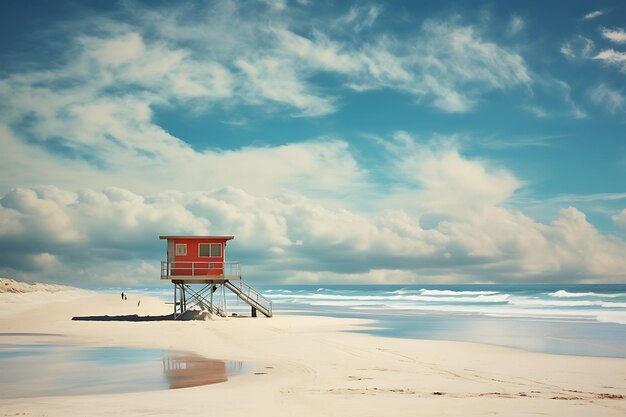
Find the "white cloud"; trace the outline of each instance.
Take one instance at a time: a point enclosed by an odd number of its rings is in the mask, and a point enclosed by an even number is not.
[[[478,83],[483,85],[483,91],[487,89],[504,89],[532,83],[530,75],[521,56],[507,51],[493,43],[482,40],[473,27],[460,27],[450,23],[430,21],[424,25],[424,33],[429,42],[414,45],[413,60],[423,71],[423,84],[414,86],[415,91],[434,95],[436,105],[444,110],[452,112],[468,111],[474,104],[471,89],[461,88],[466,83]]]
[[[624,229],[626,229],[626,208],[619,213],[612,216],[613,221],[620,227]]]
[[[339,29],[346,26],[357,32],[358,32],[366,28],[371,28],[381,13],[382,11],[382,6],[370,4],[366,6],[352,6],[346,14],[337,19],[333,24]]]
[[[9,236],[14,235],[16,229],[25,234],[29,234],[38,240],[47,237],[53,242],[60,244],[75,243],[81,240],[80,232],[71,227],[72,219],[63,208],[73,203],[75,198],[73,194],[53,187],[45,187],[36,191],[29,189],[16,189],[2,197],[2,206],[9,209],[14,213],[19,213],[18,217],[13,214],[12,223],[17,220],[18,224],[7,230]]]
[[[157,43],[146,45],[141,35],[133,32],[107,38],[101,37],[79,37],[78,41],[85,52],[62,74],[56,75],[74,75],[82,77],[100,77],[100,88],[116,83],[118,88],[120,83],[132,86],[139,85],[177,99],[203,98],[208,99],[224,99],[232,94],[232,78],[229,71],[216,62],[192,59],[190,51],[183,49],[171,49],[163,44]],[[92,73],[95,67],[96,73]],[[51,77],[50,82],[55,81]]]
[[[7,236],[16,235],[22,232],[23,228],[21,222],[22,214],[17,210],[0,207],[0,236]]]
[[[578,35],[576,38],[563,44],[560,49],[560,53],[567,57],[568,59],[585,58],[590,58],[592,57],[595,46],[594,42],[592,40],[581,35]]]
[[[580,55],[585,58],[590,57],[593,52],[595,46],[593,41],[581,35],[578,36],[578,40],[580,47]]]
[[[603,50],[592,58],[596,60],[600,60],[606,63],[619,66],[622,72],[626,72],[626,52],[615,51],[613,48]]]
[[[298,75],[292,71],[290,63],[282,60],[269,58],[261,58],[251,62],[241,59],[236,61],[236,65],[248,77],[242,88],[248,101],[254,104],[260,104],[263,100],[257,99],[260,98],[290,105],[300,110],[302,116],[319,116],[334,112],[336,110],[331,98],[323,98],[311,93],[307,87],[298,79]]]
[[[621,28],[610,30],[612,29],[602,28],[601,32],[603,37],[612,41],[616,43],[626,43],[626,33],[623,28],[622,30]]]
[[[519,16],[515,15],[511,17],[511,18],[508,25],[507,32],[509,36],[514,36],[518,34],[524,28],[525,24],[525,21]]]
[[[566,272],[570,270],[572,274],[581,275],[581,269],[588,271],[587,273],[600,275],[604,274],[611,275],[619,274],[618,270],[626,265],[626,259],[621,251],[626,250],[626,244],[620,240],[602,235],[586,220],[586,216],[575,208],[571,207],[561,211],[561,216],[553,224],[552,234],[556,240],[561,269]]]
[[[58,257],[47,252],[43,252],[36,255],[33,255],[32,258],[33,265],[38,269],[45,270],[45,269],[58,268],[59,264]]]
[[[588,13],[585,15],[583,17],[584,20],[590,20],[598,17],[604,14],[606,12],[603,10],[597,10]]]
[[[274,10],[275,11],[280,12],[284,11],[287,7],[287,1],[285,0],[260,0],[263,2],[267,4],[269,8]]]
[[[583,119],[587,117],[586,112],[581,108],[577,104],[572,97],[572,89],[570,85],[566,82],[558,79],[553,79],[552,82],[561,96],[563,101],[567,107],[567,114],[571,117],[577,119]]]
[[[433,278],[432,276],[422,278],[419,274],[399,269],[374,269],[369,271],[361,273],[343,273],[334,275],[340,283],[361,285],[365,282],[373,284],[387,284],[392,283],[396,284],[421,282],[433,282],[444,283],[448,282],[440,277]],[[328,283],[328,272],[324,271],[298,271],[286,279],[286,284],[305,284]],[[454,283],[454,280],[449,281]]]
[[[599,84],[590,91],[589,95],[593,102],[599,106],[604,107],[612,113],[624,112],[626,110],[625,105],[626,101],[623,95],[618,91],[613,90],[604,84]]]
[[[316,33],[314,40],[298,35],[286,29],[281,29],[275,31],[277,37],[280,43],[281,50],[287,54],[294,56],[317,69],[345,74],[355,73],[360,71],[362,65],[360,56],[353,52],[344,52],[343,49],[347,49],[347,46],[341,43],[330,40],[327,36],[321,33]]]
[[[626,53],[618,51],[612,49],[608,49],[602,51],[595,56],[594,55],[594,59],[603,60],[609,63],[621,63],[626,61]]]
[[[541,107],[537,105],[529,105],[523,107],[525,110],[532,114],[536,117],[541,118],[547,118],[551,117],[551,114],[547,111]]]
[[[550,199],[551,201],[560,203],[567,202],[567,203],[580,202],[608,201],[626,199],[626,193],[600,193],[596,194],[577,194],[561,195]]]
[[[568,43],[564,44],[563,44],[560,49],[561,54],[562,54],[568,58],[572,59],[576,58],[576,55],[572,49],[571,45]]]
[[[486,206],[497,205],[508,199],[523,184],[510,173],[503,169],[492,166],[487,161],[471,160],[462,156],[456,144],[445,140],[433,145],[421,144],[407,133],[401,132],[396,134],[393,141],[384,143],[390,153],[396,177],[403,178],[418,189],[410,191],[409,195],[419,206],[420,213],[450,214],[458,215],[467,211],[481,210]]]

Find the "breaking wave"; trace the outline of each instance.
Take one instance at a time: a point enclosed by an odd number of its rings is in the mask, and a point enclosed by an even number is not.
[[[317,293],[309,294],[274,294],[266,292],[266,294],[273,299],[313,300],[369,301],[413,301],[434,302],[439,303],[443,302],[448,303],[499,303],[506,302],[510,294],[478,295],[474,297],[454,297],[438,296],[416,295],[351,295],[329,294],[321,294]]]
[[[419,290],[422,295],[489,295],[498,294],[498,291],[464,291],[442,290],[432,290],[423,289]]]
[[[597,297],[616,298],[626,296],[626,294],[621,293],[613,294],[608,294],[589,292],[582,292],[578,293],[570,292],[563,290],[558,290],[558,291],[548,294],[553,297],[564,298],[589,297]]]
[[[555,288],[548,292],[542,288],[524,287],[516,288],[512,286],[472,288],[463,287],[451,288],[389,287],[361,286],[329,288],[325,287],[277,289],[265,291],[266,296],[280,304],[301,308],[320,308],[328,311],[345,310],[373,311],[380,312],[386,310],[398,312],[402,314],[427,314],[427,312],[444,312],[452,314],[474,314],[499,317],[530,317],[540,319],[559,319],[622,323],[626,324],[626,292],[612,293],[606,290],[596,292],[559,289]]]

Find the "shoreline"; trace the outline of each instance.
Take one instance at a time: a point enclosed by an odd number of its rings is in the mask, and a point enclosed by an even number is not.
[[[398,285],[386,284],[382,285],[283,285],[266,287],[266,296],[276,298],[276,308],[293,307],[316,311],[326,316],[375,318],[385,330],[367,331],[371,334],[414,339],[463,341],[516,348],[528,351],[581,356],[626,357],[626,285],[542,284],[477,284],[473,285],[413,284]]]
[[[391,338],[346,331],[363,329],[364,325],[377,326],[372,320],[296,315],[277,315],[271,319],[261,318],[231,317],[207,321],[154,321],[138,322],[116,321],[71,321],[76,316],[163,315],[170,311],[161,299],[141,296],[141,306],[137,307],[138,297],[133,293],[123,302],[118,295],[80,290],[52,293],[0,294],[0,333],[59,333],[64,342],[84,345],[143,347],[188,351],[213,359],[244,361],[252,364],[252,371],[221,384],[177,390],[79,396],[41,397],[0,401],[0,409],[6,414],[59,415],[170,415],[174,413],[205,415],[209,405],[225,416],[237,416],[251,411],[263,415],[414,415],[417,406],[421,415],[487,415],[491,413],[565,415],[623,415],[626,411],[626,359],[548,354],[469,342]]]

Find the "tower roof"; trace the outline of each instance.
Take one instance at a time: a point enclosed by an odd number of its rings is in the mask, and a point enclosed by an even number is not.
[[[159,236],[160,239],[192,239],[211,239],[226,240],[230,240],[234,239],[234,236],[192,236],[178,235],[174,235],[172,236]]]

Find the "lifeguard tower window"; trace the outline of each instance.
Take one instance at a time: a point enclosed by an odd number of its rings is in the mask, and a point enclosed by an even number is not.
[[[199,257],[221,257],[222,253],[222,243],[199,243]]]
[[[186,256],[187,254],[187,244],[176,244],[176,256]]]

